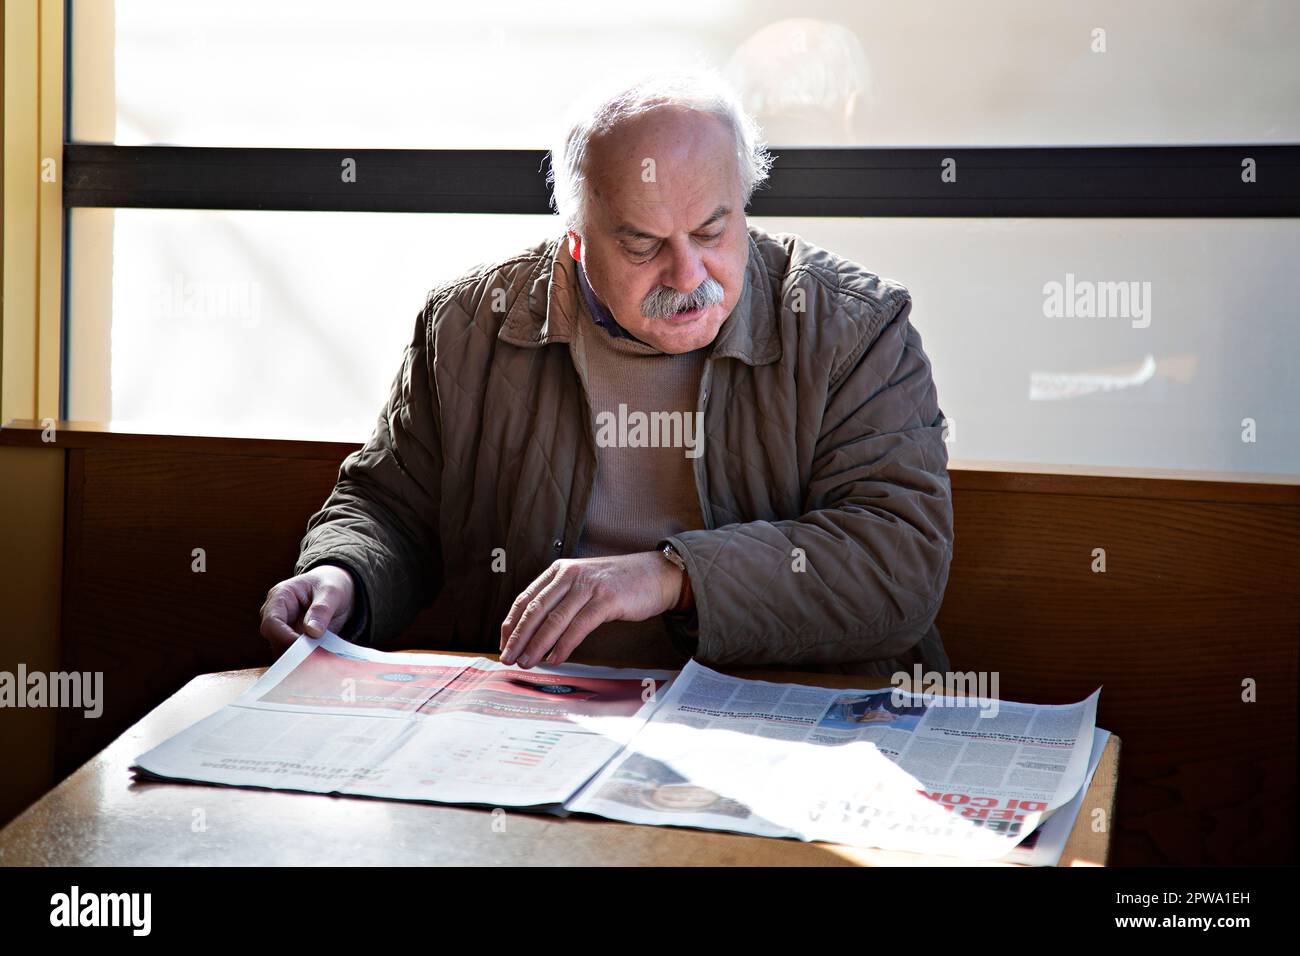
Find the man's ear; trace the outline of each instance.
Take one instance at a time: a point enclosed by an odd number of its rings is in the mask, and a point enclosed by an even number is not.
[[[569,239],[569,248],[572,256],[575,261],[581,262],[581,238],[574,230],[570,229],[566,231]]]

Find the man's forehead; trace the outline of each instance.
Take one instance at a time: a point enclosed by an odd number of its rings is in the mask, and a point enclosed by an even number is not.
[[[649,115],[594,137],[588,147],[585,173],[592,192],[607,203],[639,201],[647,191],[657,201],[668,199],[682,200],[714,192],[716,203],[727,201],[740,184],[739,156],[734,131],[709,114],[695,114],[668,121],[669,111]],[[622,220],[619,209],[610,217]]]

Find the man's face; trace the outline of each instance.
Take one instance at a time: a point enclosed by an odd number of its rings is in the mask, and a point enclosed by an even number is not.
[[[588,196],[584,237],[569,231],[571,253],[581,262],[594,292],[626,330],[664,353],[681,354],[710,344],[742,294],[748,255],[748,238],[734,138],[728,125],[711,115],[669,107],[642,114],[611,133],[592,139],[588,155]],[[677,314],[692,298],[703,307]]]

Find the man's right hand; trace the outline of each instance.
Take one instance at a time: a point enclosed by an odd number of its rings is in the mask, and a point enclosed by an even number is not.
[[[320,637],[327,629],[337,633],[344,627],[351,613],[354,596],[354,583],[350,573],[344,568],[334,565],[320,565],[302,574],[281,582],[271,588],[261,609],[261,633],[278,657],[304,633],[311,637]]]

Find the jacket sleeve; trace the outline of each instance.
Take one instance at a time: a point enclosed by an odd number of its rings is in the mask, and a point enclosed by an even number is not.
[[[439,405],[433,382],[432,325],[435,299],[432,295],[416,320],[414,333],[375,429],[366,444],[343,461],[335,488],[319,511],[310,518],[295,567],[295,575],[321,564],[339,564],[356,578],[358,599],[345,631],[357,643],[384,648],[399,638],[416,614],[436,597],[444,577],[438,529],[443,460]]]
[[[910,323],[911,297],[896,304],[877,335],[866,334],[831,374],[801,517],[793,520],[738,522],[715,529],[685,531],[669,539],[687,563],[699,618],[697,658],[720,665],[827,664],[897,658],[921,640],[936,617],[946,588],[953,538],[951,495],[942,414],[920,337]]]

